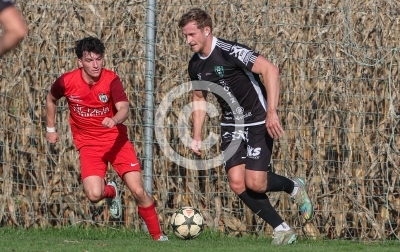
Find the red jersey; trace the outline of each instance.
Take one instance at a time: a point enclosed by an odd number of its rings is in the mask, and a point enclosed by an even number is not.
[[[128,101],[127,97],[123,89],[123,86],[118,76],[113,71],[103,68],[99,80],[94,85],[90,85],[83,80],[81,69],[77,69],[62,75],[55,81],[51,88],[51,93],[57,100],[65,96],[67,100],[70,112],[70,124],[75,144],[78,150],[83,146],[88,145],[102,145],[111,143],[117,140],[128,140],[127,128],[124,124],[119,124],[112,128],[107,128],[102,126],[102,122],[105,117],[111,118],[118,112],[114,104],[121,101]]]

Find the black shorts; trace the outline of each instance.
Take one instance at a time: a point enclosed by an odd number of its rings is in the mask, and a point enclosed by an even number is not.
[[[221,146],[225,169],[227,171],[234,166],[244,164],[246,169],[260,171],[268,171],[271,159],[271,155],[273,146],[273,140],[267,132],[265,124],[253,126],[246,126],[239,130],[235,131],[235,126],[221,126],[222,145]]]

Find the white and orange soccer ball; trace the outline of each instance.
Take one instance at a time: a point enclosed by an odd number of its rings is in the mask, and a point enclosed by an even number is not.
[[[170,223],[174,234],[179,238],[184,240],[193,239],[199,236],[203,230],[204,226],[204,221],[203,217],[200,212],[196,208],[188,207],[182,207],[176,211],[172,216]]]

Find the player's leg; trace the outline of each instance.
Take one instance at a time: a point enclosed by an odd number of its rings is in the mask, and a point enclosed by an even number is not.
[[[103,178],[99,176],[89,176],[83,179],[83,185],[85,193],[88,198],[91,202],[96,203],[105,198],[103,195],[104,195],[105,183]]]
[[[125,182],[132,194],[135,199],[136,203],[141,207],[148,207],[153,204],[153,201],[144,189],[142,179],[141,172],[141,168],[138,160],[136,154],[135,150],[132,144],[127,140],[121,141],[115,144],[112,152],[107,153],[106,157],[111,163],[114,169],[122,180]]]
[[[269,167],[265,164],[270,164],[273,142],[274,141],[270,138],[266,140],[265,137],[266,130],[264,125],[249,127],[248,134],[245,173],[245,183],[247,190],[239,196],[242,198],[250,197],[258,203],[253,206],[254,210],[249,206],[256,213],[269,224],[271,225],[274,230],[274,234],[273,244],[292,244],[296,239],[296,235],[294,231],[279,215],[271,204],[268,197],[265,193],[267,188],[267,184],[269,175],[268,171]]]
[[[248,201],[247,206],[254,212],[269,224],[274,229],[273,244],[289,244],[293,243],[297,239],[296,235],[294,231],[282,218],[271,204],[267,195],[263,192],[257,192],[252,190],[248,188],[246,191],[239,195],[239,196],[244,202]],[[249,177],[258,179],[261,183],[263,180],[258,178],[263,178],[265,184],[266,175],[267,171],[258,171],[250,170],[246,169],[245,174],[247,182]],[[254,189],[259,189],[263,185],[252,185]],[[251,202],[248,198],[252,198]]]
[[[103,158],[105,154],[108,150],[108,148],[101,146],[96,147],[90,146],[85,146],[80,149],[81,176],[85,192],[88,198],[91,202],[95,203],[103,199],[107,199],[110,215],[114,218],[120,218],[122,210],[121,201],[118,192],[117,187],[115,182],[111,182],[106,184],[105,180],[105,176],[107,169],[107,162]]]
[[[271,204],[268,197],[265,193],[258,193],[246,188],[244,181],[245,171],[244,165],[238,165],[228,169],[228,175],[230,186],[232,189],[239,197],[249,208],[251,210],[265,221],[274,228],[274,234],[273,244],[289,244],[293,243],[296,239],[296,235],[293,229],[290,228],[284,221],[276,211]]]
[[[221,148],[223,151],[224,162],[228,177],[230,187],[249,208],[274,228],[274,229],[281,225],[284,226],[285,223],[276,211],[272,206],[266,194],[264,193],[255,192],[246,186],[247,177],[246,179],[247,169],[245,168],[249,152],[245,144],[249,141],[248,127],[242,131],[235,129],[232,127],[227,127],[223,126],[221,129],[222,139],[222,143]],[[255,178],[256,179],[263,183],[265,188],[267,166],[264,166],[264,171],[258,171],[258,175],[260,175],[261,179]],[[253,158],[257,158],[257,153],[258,149],[254,149],[250,154]],[[296,238],[291,236],[287,242],[293,242]]]
[[[142,176],[140,171],[128,171],[130,172],[126,172],[123,176],[123,179],[128,187],[138,206],[142,208],[146,208],[153,205],[154,203],[152,199],[145,190],[143,186]]]
[[[247,171],[246,174],[246,186],[254,191],[261,193],[283,191],[290,193],[293,191],[294,185],[293,181],[287,178],[268,171],[270,163],[273,146],[273,140],[269,135],[264,125],[255,126],[249,127],[248,134],[246,166]]]
[[[144,189],[143,184],[140,165],[137,159],[136,153],[132,144],[128,141],[126,141],[123,146],[120,147],[118,153],[115,153],[113,158],[111,162],[114,168],[123,181],[125,182],[133,196],[138,206],[138,212],[146,224],[149,232],[153,239],[159,241],[165,241],[169,239],[165,236],[163,236],[153,200]]]
[[[313,206],[307,194],[307,190],[306,189],[304,180],[300,178],[296,178],[290,179],[268,171],[267,176],[267,183],[266,192],[273,192],[284,191],[289,194],[292,199],[298,204],[301,210],[302,214],[305,219],[311,219],[313,212]]]
[[[222,142],[221,145],[222,154],[224,161],[224,166],[228,176],[229,182],[230,187],[234,193],[238,195],[246,190],[245,181],[245,165],[246,151],[244,142],[248,141],[247,140],[247,129],[243,129],[239,130],[232,126],[222,126],[221,129]]]
[[[264,193],[257,193],[250,189],[246,188],[244,181],[245,171],[245,164],[228,168],[228,175],[229,183],[231,188],[248,207],[255,213],[263,219],[274,228],[280,225],[283,221],[283,220],[271,205],[267,195]]]
[[[306,191],[304,180],[297,178],[292,179],[270,172],[261,175],[258,171],[265,171],[265,165],[268,164],[268,171],[270,162],[273,145],[273,140],[269,135],[264,125],[249,127],[248,136],[249,140],[247,150],[248,150],[247,159],[246,186],[257,192],[276,192],[283,191],[289,194],[294,201],[299,205],[303,216],[306,219],[310,219],[313,212],[313,207]]]
[[[114,198],[116,193],[114,188],[110,186],[105,185],[105,180],[104,180],[107,168],[107,162],[101,159],[103,155],[102,153],[103,147],[97,149],[91,146],[83,146],[79,151],[80,155],[81,177],[85,193],[90,201],[95,203],[105,198]]]
[[[138,213],[143,219],[147,226],[148,231],[154,240],[158,240],[162,241],[167,240],[166,236],[163,236],[157,214],[156,213],[154,202],[153,200],[144,189],[142,179],[141,173],[138,171],[131,171],[133,172],[128,172],[124,174],[123,179],[134,197],[138,206]]]
[[[294,181],[288,178],[274,173],[270,171],[266,173],[267,176],[266,181],[266,185],[265,192],[278,192],[283,191],[289,194],[296,193],[297,189],[297,184],[294,183]]]

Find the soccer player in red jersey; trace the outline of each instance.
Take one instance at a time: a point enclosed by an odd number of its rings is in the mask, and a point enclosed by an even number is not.
[[[110,206],[110,214],[115,218],[120,218],[122,210],[121,202],[116,183],[112,181],[106,184],[105,177],[108,163],[110,163],[121,179],[125,182],[136,201],[139,213],[145,222],[152,238],[158,241],[165,241],[169,239],[162,234],[152,198],[147,193],[144,189],[141,174],[141,169],[133,145],[128,139],[127,128],[123,123],[129,117],[129,103],[120,79],[113,71],[103,68],[105,47],[99,39],[92,37],[88,37],[76,42],[75,50],[78,60],[78,68],[62,75],[56,80],[47,94],[46,103],[47,129],[46,138],[51,144],[59,141],[59,136],[55,129],[56,102],[62,97],[66,97],[70,113],[70,125],[75,145],[80,154],[81,177],[86,195],[91,202],[97,202],[105,198]]]

